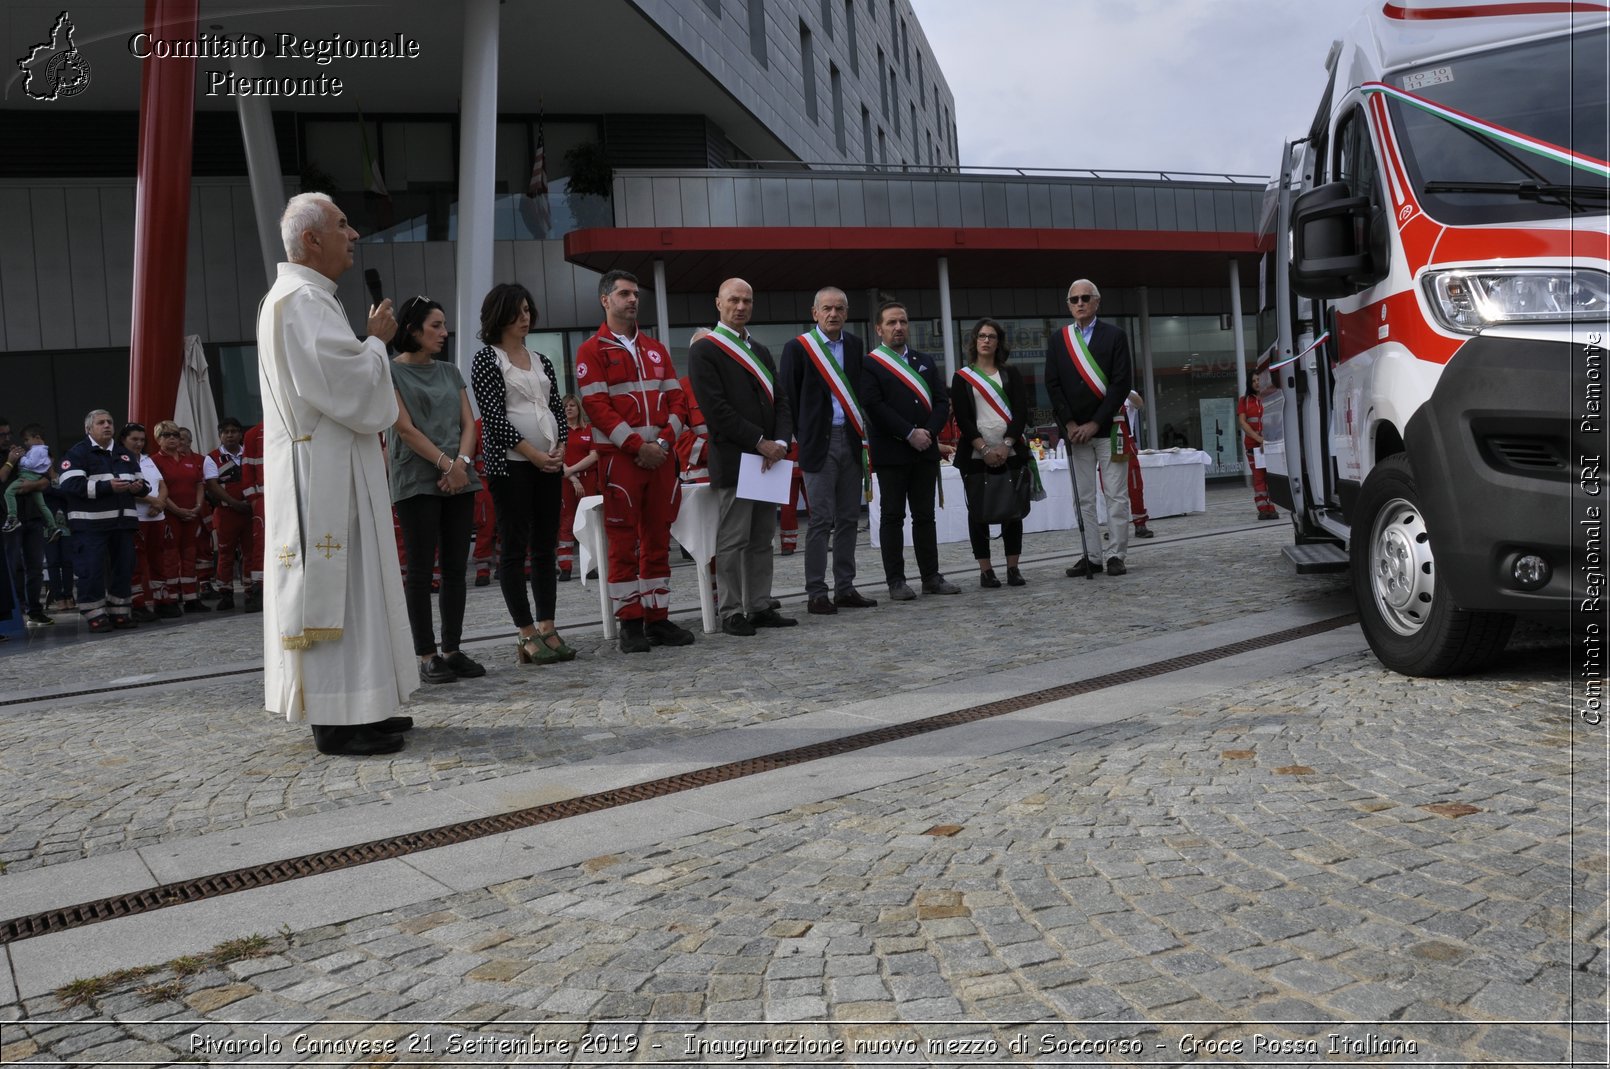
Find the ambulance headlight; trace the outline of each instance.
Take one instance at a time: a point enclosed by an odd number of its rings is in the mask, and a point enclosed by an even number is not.
[[[1544,322],[1603,321],[1610,318],[1610,275],[1596,269],[1539,267],[1489,270],[1460,269],[1427,272],[1422,282],[1430,305],[1443,327],[1463,333],[1478,334],[1489,325]]]

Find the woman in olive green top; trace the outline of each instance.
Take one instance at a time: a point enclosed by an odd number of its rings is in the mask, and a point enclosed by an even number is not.
[[[463,377],[454,363],[437,360],[447,338],[443,306],[426,297],[413,297],[399,307],[392,376],[399,404],[398,418],[388,438],[390,488],[403,539],[406,562],[405,601],[422,683],[444,683],[485,674],[484,668],[459,650],[466,599],[466,565],[470,547],[475,493],[480,487],[470,456],[476,433]],[[435,640],[430,599],[432,571],[439,548],[441,569],[440,604],[442,639],[440,655]]]

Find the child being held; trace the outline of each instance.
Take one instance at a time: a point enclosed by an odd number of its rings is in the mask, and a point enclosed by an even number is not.
[[[29,492],[25,501],[19,501],[17,490],[22,484],[49,480],[51,461],[49,449],[44,442],[44,429],[36,425],[30,425],[22,430],[22,444],[27,448],[20,462],[17,479],[7,486],[4,494],[8,515],[0,530],[9,533],[21,527],[21,507],[30,506],[42,516],[46,529],[46,541],[54,541],[67,532],[61,520],[44,502],[42,490]]]

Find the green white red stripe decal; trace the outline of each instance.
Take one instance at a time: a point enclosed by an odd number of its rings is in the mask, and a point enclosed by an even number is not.
[[[959,369],[958,375],[971,384],[976,392],[1009,424],[1013,421],[1012,411],[1001,387],[988,377],[970,366]]]
[[[769,368],[755,356],[746,342],[734,332],[723,324],[718,323],[708,337],[754,376],[764,389],[769,400],[775,400],[775,383],[773,374]]]
[[[866,437],[865,420],[853,387],[842,368],[832,354],[828,341],[817,327],[797,339],[809,354],[815,367],[836,399],[856,432],[864,441]]]
[[[876,362],[906,385],[922,402],[931,413],[933,407],[931,393],[925,380],[914,371],[900,354],[896,353],[886,345],[881,345],[868,354],[868,358]]]
[[[1529,153],[1602,177],[1610,177],[1610,163],[1562,147],[1477,118],[1410,92],[1378,82],[1369,82],[1359,87],[1363,94],[1379,94],[1417,108],[1443,120]]]
[[[1071,324],[1064,328],[1064,334],[1069,354],[1077,371],[1094,394],[1098,397],[1104,397],[1107,391],[1107,381],[1105,373],[1096,362],[1076,324]]]

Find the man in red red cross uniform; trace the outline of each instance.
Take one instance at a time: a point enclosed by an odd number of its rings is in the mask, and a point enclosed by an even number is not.
[[[655,645],[691,645],[694,635],[669,620],[670,526],[678,514],[681,498],[673,447],[689,420],[688,404],[665,346],[638,330],[639,283],[629,272],[614,270],[601,277],[598,291],[606,322],[577,350],[575,371],[581,403],[594,427],[594,447],[599,452],[608,550],[607,588],[620,626],[619,642],[622,653],[646,653]]]
[[[215,506],[211,518],[216,548],[216,575],[221,595],[217,610],[231,610],[235,607],[236,575],[236,552],[240,551],[243,573],[249,568],[252,511],[250,501],[243,494],[244,455],[243,450],[244,430],[240,420],[228,415],[218,424],[219,446],[207,454],[203,469],[206,482],[206,494]],[[249,587],[249,579],[242,574],[241,587]]]
[[[240,494],[250,504],[251,514],[248,537],[244,545],[243,569],[246,574],[247,585],[244,600],[244,612],[254,613],[262,611],[263,589],[263,566],[265,523],[263,423],[261,421],[245,433],[241,447],[241,467]]]

